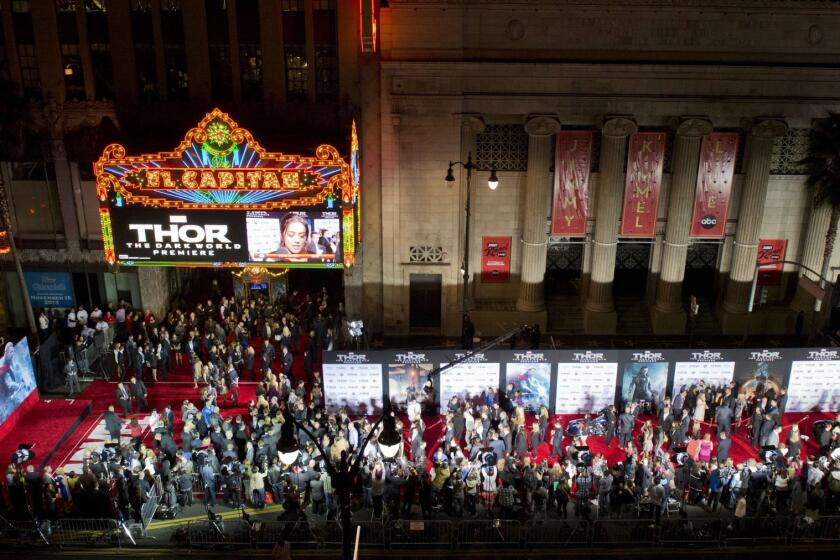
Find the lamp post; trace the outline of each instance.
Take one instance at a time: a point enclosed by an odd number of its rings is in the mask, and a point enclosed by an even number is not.
[[[299,453],[299,446],[292,426],[306,433],[322,455],[327,472],[331,478],[338,497],[340,508],[339,516],[342,529],[342,560],[349,560],[353,559],[352,530],[352,514],[350,505],[351,489],[354,477],[358,474],[365,449],[381,424],[385,424],[378,441],[385,460],[392,460],[403,443],[402,436],[395,428],[395,420],[391,411],[390,404],[386,399],[383,413],[374,425],[358,449],[355,461],[344,450],[338,466],[334,465],[329,456],[322,447],[317,437],[308,429],[291,415],[287,413],[281,432],[281,439],[278,446],[281,461],[288,467],[296,461]]]
[[[459,165],[465,169],[467,173],[466,187],[465,218],[464,249],[464,257],[460,271],[463,279],[462,308],[463,315],[466,317],[469,311],[468,300],[469,266],[470,231],[471,207],[471,187],[472,171],[479,168],[472,160],[470,151],[466,162],[456,161],[457,162],[450,161],[445,179],[447,186],[452,187],[455,183],[455,178],[453,172],[453,167]],[[495,190],[498,186],[499,182],[497,176],[495,166],[492,166],[488,180],[488,186],[490,190]],[[461,336],[463,341],[465,333],[466,322],[463,320]]]

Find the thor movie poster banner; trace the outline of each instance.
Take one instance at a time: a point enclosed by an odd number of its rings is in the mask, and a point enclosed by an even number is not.
[[[627,169],[621,228],[621,235],[631,237],[654,237],[655,233],[660,190],[663,170],[666,136],[665,132],[640,132],[632,135],[629,143]]]
[[[511,248],[511,237],[485,236],[482,239],[481,272],[481,283],[508,283],[510,276]]]
[[[551,234],[557,236],[584,236],[586,232],[586,222],[588,214],[588,201],[593,138],[593,131],[562,131],[557,135],[552,221]]]
[[[695,203],[692,219],[690,237],[701,238],[720,238],[724,236],[737,154],[739,137],[738,133],[712,133],[705,136],[703,140],[696,188]]]

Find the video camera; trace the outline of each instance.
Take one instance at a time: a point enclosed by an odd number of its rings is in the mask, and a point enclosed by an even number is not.
[[[35,454],[31,449],[33,446],[33,444],[19,444],[18,449],[12,454],[11,463],[18,465],[22,464],[29,461],[34,460]]]

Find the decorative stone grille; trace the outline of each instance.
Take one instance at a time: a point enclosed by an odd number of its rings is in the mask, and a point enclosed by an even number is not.
[[[479,169],[488,170],[494,166],[498,171],[527,171],[528,145],[528,136],[521,124],[497,124],[486,126],[484,132],[477,134],[476,161]]]
[[[774,175],[791,175],[804,174],[807,172],[805,167],[797,163],[807,156],[809,148],[809,133],[810,129],[804,128],[791,128],[785,136],[777,139],[774,146],[772,155],[770,173]]]
[[[437,246],[410,246],[409,262],[414,263],[442,263],[446,262],[446,254],[443,249],[443,247]]]

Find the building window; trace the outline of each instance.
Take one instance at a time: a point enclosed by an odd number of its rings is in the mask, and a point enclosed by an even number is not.
[[[165,45],[165,57],[167,76],[167,88],[168,98],[172,100],[186,100],[188,97],[188,77],[184,44],[174,44],[172,45]]]
[[[78,5],[78,0],[56,0],[56,8],[57,12],[62,13],[75,13],[77,9]]]
[[[336,10],[336,0],[313,0],[313,10]]]
[[[306,101],[307,96],[308,64],[307,64],[304,45],[290,45],[286,44],[285,49],[286,85],[287,100],[292,101]]]
[[[114,98],[113,68],[110,48],[108,44],[95,43],[90,45],[92,67],[94,79],[95,98],[101,100],[109,100]]]
[[[251,100],[258,100],[262,98],[262,59],[260,46],[257,44],[240,44],[240,51],[239,55],[240,61],[242,92],[244,99]]]
[[[161,10],[167,12],[177,12],[181,11],[181,0],[161,0]]]
[[[62,44],[61,48],[63,72],[65,85],[65,99],[69,101],[81,101],[85,99],[85,90],[84,75],[79,52],[79,48],[77,44]]]
[[[30,13],[30,4],[29,0],[12,0],[11,6],[12,12],[17,13]]]
[[[85,11],[89,13],[106,13],[106,0],[85,0]]]
[[[39,99],[41,96],[41,86],[37,58],[34,44],[19,44],[17,46],[23,86],[24,92],[27,97]]]
[[[336,45],[316,45],[315,49],[316,87],[317,96],[319,101],[334,101],[337,97],[337,85],[338,79]]]
[[[131,10],[137,12],[150,13],[152,8],[152,4],[151,0],[132,0],[131,5]]]
[[[154,46],[149,44],[135,44],[135,63],[137,74],[139,93],[142,100],[155,100],[157,97],[157,84],[155,54]]]
[[[210,44],[209,48],[211,71],[211,87],[214,98],[220,100],[228,100],[232,97],[231,78],[231,63],[230,48],[228,44]]]
[[[303,11],[304,9],[304,0],[282,0],[282,9],[284,12]]]

